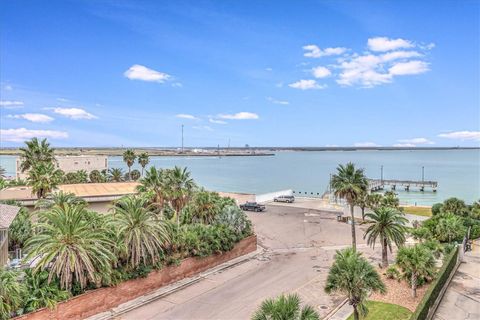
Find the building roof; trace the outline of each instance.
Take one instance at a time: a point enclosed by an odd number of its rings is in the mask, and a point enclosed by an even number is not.
[[[111,182],[107,183],[94,183],[72,184],[62,185],[58,186],[58,191],[73,193],[78,197],[86,198],[101,197],[108,197],[121,196],[136,193],[137,182]],[[36,200],[36,195],[32,194],[30,187],[24,186],[19,186],[5,189],[0,191],[0,200],[5,200],[9,199],[21,201]]]
[[[3,204],[0,204],[0,229],[8,228],[18,213],[20,209],[20,207]]]

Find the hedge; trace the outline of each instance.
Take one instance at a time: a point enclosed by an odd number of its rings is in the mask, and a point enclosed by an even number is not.
[[[432,282],[430,286],[426,292],[423,298],[410,318],[410,320],[422,320],[426,319],[431,307],[432,307],[437,299],[440,292],[444,286],[456,264],[459,250],[459,247],[456,247],[446,258],[442,266],[437,275],[436,279]]]

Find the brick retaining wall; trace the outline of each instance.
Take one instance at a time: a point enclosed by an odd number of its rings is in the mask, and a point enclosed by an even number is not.
[[[203,258],[188,258],[182,261],[180,265],[176,266],[168,266],[160,270],[151,272],[147,277],[130,280],[121,283],[116,286],[95,289],[74,297],[66,301],[58,303],[56,309],[52,310],[46,308],[21,316],[15,318],[15,320],[42,320],[46,319],[67,320],[74,320],[83,319],[99,313],[104,312],[121,304],[151,292],[161,287],[202,272],[223,263],[256,250],[257,248],[257,241],[256,234],[240,241],[231,251]]]

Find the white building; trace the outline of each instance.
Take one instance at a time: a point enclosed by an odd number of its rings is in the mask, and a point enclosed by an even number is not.
[[[95,156],[84,155],[80,156],[56,156],[57,164],[57,168],[61,169],[66,173],[79,171],[80,170],[84,170],[88,173],[94,170],[108,170],[108,156]],[[27,177],[27,172],[22,173],[20,170],[21,157],[16,158],[16,179],[20,178],[23,179]]]

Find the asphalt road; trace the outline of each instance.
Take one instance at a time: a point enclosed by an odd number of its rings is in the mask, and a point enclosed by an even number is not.
[[[232,268],[211,275],[201,281],[181,290],[122,315],[122,319],[249,319],[264,299],[277,296],[282,293],[298,293],[304,302],[314,306],[321,316],[325,316],[343,299],[339,296],[330,296],[324,293],[323,287],[336,249],[349,246],[351,242],[350,224],[336,222],[336,214],[309,209],[287,206],[268,205],[266,213],[248,213],[254,225],[260,245],[265,249],[264,253],[246,262]],[[363,243],[361,228],[357,228],[359,248],[375,263],[380,259],[379,245],[374,252]]]

